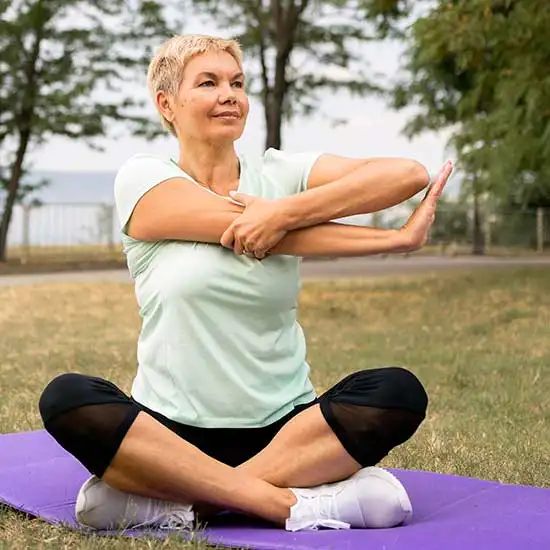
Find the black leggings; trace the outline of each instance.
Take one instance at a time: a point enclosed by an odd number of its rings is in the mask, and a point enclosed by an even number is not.
[[[45,389],[39,401],[40,413],[46,429],[60,445],[79,460],[92,473],[101,478],[111,461],[139,412],[148,413],[169,429],[210,456],[232,467],[236,467],[261,451],[287,422],[303,410],[317,403],[325,419],[348,453],[363,466],[375,465],[394,448],[408,440],[415,432],[425,417],[428,399],[422,383],[410,372],[397,366],[362,371],[349,375],[311,403],[297,407],[282,419],[266,427],[258,428],[200,428],[177,423],[145,407],[126,395],[115,385],[103,379],[79,374],[63,374],[51,381]]]

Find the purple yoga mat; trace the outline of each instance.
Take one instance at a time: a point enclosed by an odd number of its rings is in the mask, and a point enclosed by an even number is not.
[[[414,517],[409,524],[391,529],[377,530],[349,530],[337,531],[325,530],[292,533],[238,516],[227,516],[208,526],[202,534],[211,542],[230,547],[244,547],[260,550],[421,550],[550,550],[550,490],[523,486],[507,485],[475,479],[418,471],[392,470],[408,490],[414,509]],[[79,487],[90,474],[74,458],[68,455],[44,430],[14,434],[0,435],[0,501],[14,508],[53,523],[63,523],[72,528],[78,528],[74,516],[73,509]],[[137,537],[142,531],[125,533]],[[164,532],[156,531],[155,536],[164,536]]]

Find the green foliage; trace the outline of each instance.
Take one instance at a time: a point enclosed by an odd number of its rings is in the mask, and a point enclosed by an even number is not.
[[[550,204],[550,79],[547,74],[550,63],[550,43],[547,38],[550,20],[547,0],[473,0],[465,1],[441,1],[413,24],[410,30],[405,66],[408,72],[408,81],[400,83],[393,96],[394,104],[398,109],[409,105],[419,105],[419,110],[406,127],[406,133],[411,136],[427,130],[451,129],[453,136],[450,143],[458,153],[462,170],[467,174],[475,194],[487,189],[505,202],[522,206]]]
[[[159,3],[149,0],[0,0],[0,50],[2,54],[0,65],[0,190],[6,190],[0,229],[0,260],[4,257],[6,235],[14,203],[37,187],[31,183],[22,181],[28,169],[28,151],[43,144],[53,136],[62,136],[83,141],[99,149],[101,140],[109,131],[120,132],[124,127],[136,135],[152,137],[160,131],[160,125],[155,125],[140,113],[143,102],[128,86],[140,72],[144,75],[153,42],[179,30],[177,21],[167,25],[164,9]]]
[[[462,200],[456,201],[440,200],[440,204],[430,235],[430,242],[439,244],[460,243],[467,243],[471,236],[471,232],[470,209],[468,204]]]
[[[355,95],[382,92],[381,87],[375,76],[369,73],[360,49],[363,43],[397,35],[396,23],[409,13],[410,0],[290,0],[286,1],[278,0],[190,0],[194,7],[204,16],[215,19],[217,26],[225,30],[226,35],[239,40],[250,63],[249,93],[260,98],[264,107],[267,133],[266,146],[281,147],[281,125],[296,115],[307,115],[317,108],[321,93],[328,91],[346,90]]]

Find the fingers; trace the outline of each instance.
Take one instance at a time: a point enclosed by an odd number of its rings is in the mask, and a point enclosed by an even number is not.
[[[220,244],[225,247],[228,248],[233,248],[235,235],[234,237],[234,231],[233,224],[231,224],[222,235],[220,240]]]
[[[441,195],[448,180],[453,170],[453,166],[451,161],[447,161],[429,187],[424,197],[424,200],[432,199],[435,202]]]
[[[236,235],[233,247],[234,253],[237,255],[244,255],[251,258],[262,259],[265,257],[266,253],[265,249],[259,248],[257,244],[253,242],[243,240]]]
[[[244,254],[251,258],[255,258],[260,260],[265,258],[267,253],[266,249],[262,247],[258,247],[258,245],[254,243],[243,243],[243,250]]]
[[[245,245],[244,244],[238,236],[237,236],[234,241],[233,246],[234,253],[237,255],[241,255],[246,251],[248,254],[248,250],[245,249]]]
[[[255,251],[255,245],[251,243],[245,243],[236,230],[235,223],[232,223],[221,236],[220,240],[220,244],[226,248],[232,249],[236,255],[240,255],[244,254],[251,257],[264,258],[265,256],[265,250],[261,249]]]
[[[434,183],[433,182],[432,190],[433,195],[436,199],[441,195],[448,180],[453,170],[453,166],[451,161],[447,161],[441,170]]]
[[[226,248],[232,249],[236,255],[242,255],[242,254],[259,259],[263,259],[267,256],[267,251],[264,247],[260,248],[256,248],[257,244],[249,242],[245,242],[238,234],[232,224],[223,234],[220,240],[220,244]]]

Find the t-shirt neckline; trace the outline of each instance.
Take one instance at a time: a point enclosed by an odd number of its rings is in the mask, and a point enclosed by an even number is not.
[[[183,174],[188,178],[195,184],[206,191],[219,197],[225,198],[234,201],[231,197],[227,195],[222,195],[203,185],[197,181],[181,168],[177,162],[171,157],[169,157],[170,162]],[[240,192],[241,188],[242,179],[243,173],[243,158],[238,153],[237,156],[239,163],[239,177],[238,186],[235,192]]]

